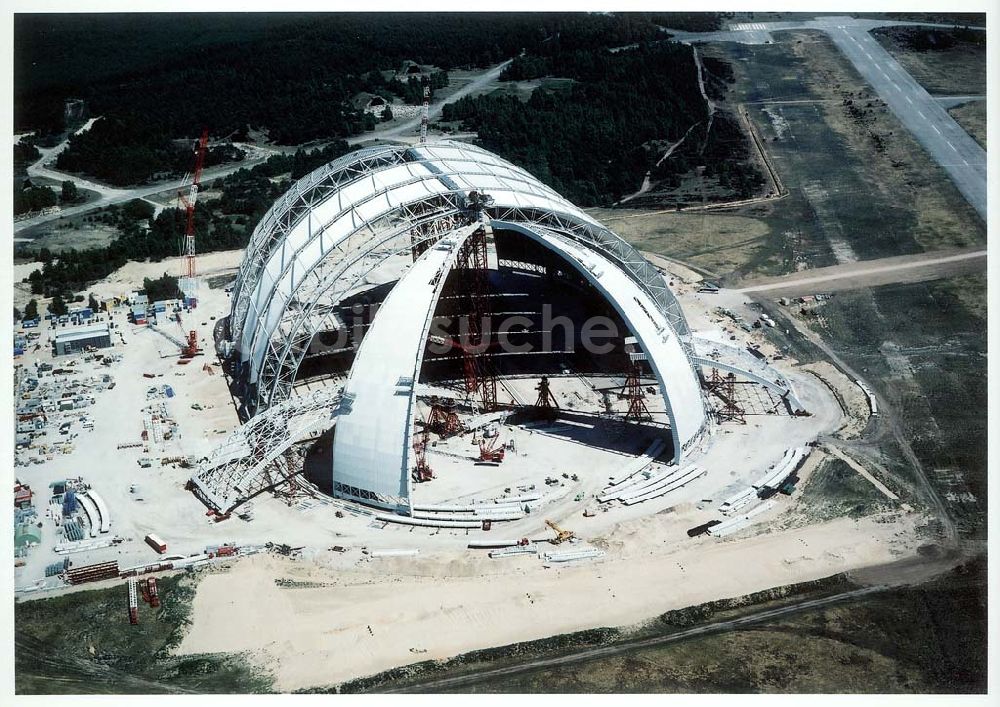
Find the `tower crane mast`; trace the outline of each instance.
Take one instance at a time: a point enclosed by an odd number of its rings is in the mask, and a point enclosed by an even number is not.
[[[423,88],[423,101],[421,117],[419,144],[424,144],[427,142],[429,115],[429,107],[430,89],[429,84],[425,84]]]
[[[208,140],[208,129],[204,128],[196,149],[196,159],[192,182],[187,194],[181,191],[179,195],[186,211],[186,220],[184,250],[183,254],[185,267],[183,281],[181,288],[186,296],[195,296],[196,260],[196,249],[194,227],[194,213],[199,190]]]

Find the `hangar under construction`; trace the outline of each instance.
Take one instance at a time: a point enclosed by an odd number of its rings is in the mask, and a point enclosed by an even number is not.
[[[267,213],[253,233],[232,292],[231,310],[218,342],[246,423],[200,465],[192,480],[193,491],[212,509],[225,514],[260,492],[297,483],[302,461],[290,451],[297,442],[333,430],[328,486],[333,496],[416,519],[439,498],[416,491],[436,476],[429,452],[451,465],[463,454],[448,451],[444,439],[470,431],[479,448],[468,463],[500,464],[508,447],[496,439],[498,422],[533,425],[560,417],[572,425],[611,417],[634,428],[676,472],[692,473],[684,458],[704,439],[711,422],[740,417],[732,382],[737,376],[766,390],[789,413],[803,411],[790,384],[781,374],[742,350],[719,356],[723,343],[696,340],[663,274],[628,243],[521,169],[480,148],[451,140],[408,146],[378,146],[351,153],[303,177]],[[582,380],[604,405],[595,409],[562,410],[552,388]],[[476,489],[456,482],[451,497],[469,497]],[[708,402],[712,395],[723,402],[721,415]]]

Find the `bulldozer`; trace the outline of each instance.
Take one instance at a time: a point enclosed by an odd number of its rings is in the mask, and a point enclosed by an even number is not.
[[[550,540],[551,543],[557,545],[574,538],[575,536],[573,531],[567,530],[561,528],[551,520],[546,520],[545,523],[549,527],[556,533],[556,536]]]

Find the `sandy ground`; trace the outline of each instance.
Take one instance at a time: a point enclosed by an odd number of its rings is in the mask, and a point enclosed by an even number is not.
[[[499,468],[473,468],[437,453],[439,479],[420,494],[434,502],[502,493],[504,487],[530,481],[545,491],[544,476],[559,469],[580,473],[579,482],[563,478],[545,509],[493,530],[490,538],[550,537],[543,520],[549,517],[608,553],[602,560],[582,566],[546,570],[535,556],[495,561],[465,546],[483,531],[413,529],[397,525],[379,527],[364,516],[335,517],[333,505],[289,508],[275,497],[257,497],[254,521],[209,522],[200,503],[182,487],[191,472],[159,461],[163,457],[206,454],[237,421],[222,378],[203,371],[200,360],[190,367],[176,365],[176,345],[152,329],[124,324],[124,309],[115,316],[122,325],[122,361],[111,369],[118,386],[102,394],[93,410],[95,430],[80,437],[74,452],[42,465],[19,468],[18,474],[39,490],[68,474],[82,474],[106,498],[115,533],[127,539],[119,546],[75,555],[78,564],[117,558],[124,567],[156,558],[141,538],[152,530],[168,540],[170,553],[191,554],[211,543],[259,544],[269,540],[307,546],[300,561],[261,556],[236,561],[231,572],[207,574],[194,600],[193,625],[178,651],[185,653],[245,651],[286,690],[337,682],[402,664],[598,626],[635,624],[667,610],[890,561],[915,549],[917,517],[911,514],[859,521],[843,519],[789,531],[776,525],[798,502],[784,497],[751,528],[727,539],[687,538],[686,529],[717,517],[718,502],[754,480],[787,449],[837,431],[845,417],[831,387],[785,360],[779,363],[814,416],[757,415],[744,426],[717,427],[688,455],[709,473],[676,492],[645,504],[609,507],[586,519],[581,514],[613,473],[644,445],[589,444],[602,428],[578,431],[505,429],[517,440],[517,452]],[[695,332],[715,332],[738,347],[751,342],[772,353],[763,329],[745,333],[715,311],[728,306],[750,321],[756,316],[743,295],[728,290],[714,296],[696,293],[698,274],[664,261]],[[179,422],[179,438],[147,449],[117,450],[118,443],[138,441],[147,387],[169,382],[177,395],[167,403],[170,416]],[[214,319],[229,310],[229,294],[203,283],[198,310],[184,316],[184,326],[164,322],[163,331],[177,338],[193,327],[209,350]],[[179,258],[153,263],[130,263],[91,289],[100,296],[126,294],[145,278],[180,270]],[[566,410],[599,407],[597,396],[580,378],[555,377],[553,390]],[[18,587],[32,586],[53,555],[54,529],[49,527],[16,578]],[[234,272],[243,253],[232,250],[198,257],[202,276]],[[369,559],[364,549],[419,548],[418,557]],[[278,577],[323,583],[319,588],[280,588]],[[511,382],[524,397],[533,394],[533,380]],[[143,455],[155,459],[152,468],[140,469],[135,461]],[[467,454],[472,444],[458,439],[454,452]],[[133,482],[142,486],[143,502],[128,490]],[[328,551],[334,544],[351,548],[345,554]],[[27,358],[52,358],[43,351]]]
[[[720,541],[707,537],[675,543],[676,521],[659,516],[623,524],[608,536],[609,556],[593,564],[563,569],[541,569],[534,559],[493,560],[484,574],[467,574],[484,563],[465,563],[454,555],[423,559],[377,559],[334,571],[306,562],[259,556],[238,562],[230,572],[209,575],[200,583],[193,605],[193,625],[177,651],[181,654],[240,650],[276,678],[275,688],[284,691],[329,684],[426,659],[441,659],[468,651],[600,626],[629,626],[652,618],[665,611],[891,561],[914,551],[916,516],[910,513],[893,522],[841,519],[796,530],[770,533],[739,541]],[[278,578],[325,583],[317,588],[291,588],[275,585]]]
[[[168,258],[158,262],[130,262],[114,272],[106,279],[94,284],[90,290],[101,296],[109,296],[126,294],[136,287],[140,287],[144,278],[159,278],[165,273],[178,274],[183,271],[182,257]],[[239,267],[244,251],[238,250],[211,252],[197,255],[198,274],[203,278],[228,272],[234,272]],[[207,291],[207,285],[202,281],[201,287]]]

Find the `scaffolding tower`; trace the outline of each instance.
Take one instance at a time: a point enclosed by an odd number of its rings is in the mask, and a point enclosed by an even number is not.
[[[739,424],[746,424],[746,411],[737,401],[735,389],[736,383],[736,375],[731,372],[722,377],[718,369],[713,368],[709,377],[704,381],[703,386],[706,390],[720,400],[721,404],[715,411],[718,422],[735,422]]]
[[[462,335],[463,364],[466,394],[471,397],[478,392],[482,412],[494,412],[497,408],[497,374],[488,354],[488,350],[491,343],[492,309],[488,276],[487,241],[493,231],[488,223],[483,223],[464,243],[459,252],[456,265],[458,294],[465,299],[464,317],[467,323],[467,332]]]
[[[551,390],[547,376],[542,376],[540,381],[536,388],[538,392],[538,396],[534,406],[535,410],[539,417],[550,420],[556,417],[559,406]]]
[[[628,408],[624,418],[627,421],[643,422],[653,419],[645,403],[645,394],[642,388],[640,376],[641,372],[637,363],[632,362],[627,372],[624,385],[617,396],[628,401]]]
[[[443,439],[453,436],[462,431],[463,427],[460,419],[454,408],[454,402],[444,400],[434,397],[431,401],[431,409],[426,421],[425,427]]]

